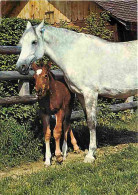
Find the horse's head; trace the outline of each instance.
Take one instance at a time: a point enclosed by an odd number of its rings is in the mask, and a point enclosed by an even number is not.
[[[21,52],[18,60],[16,66],[17,70],[22,74],[28,74],[31,63],[38,59],[42,58],[44,54],[44,50],[42,37],[42,33],[44,25],[44,21],[42,21],[37,27],[33,27],[29,21],[27,24],[27,25],[26,29],[21,38],[19,44],[21,44]]]
[[[32,67],[35,72],[34,76],[35,80],[35,89],[37,94],[39,98],[41,98],[46,95],[49,90],[49,68],[48,68],[42,64],[44,66],[40,67],[38,67],[33,61]]]

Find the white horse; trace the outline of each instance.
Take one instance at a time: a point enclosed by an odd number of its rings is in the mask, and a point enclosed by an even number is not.
[[[90,162],[94,161],[94,154],[96,150],[96,113],[97,101],[98,95],[106,97],[115,98],[126,98],[135,95],[137,92],[138,87],[137,78],[137,41],[133,41],[120,43],[115,43],[106,41],[94,36],[81,33],[78,33],[71,31],[65,29],[48,26],[44,26],[43,20],[38,26],[33,27],[28,21],[26,29],[20,41],[22,48],[19,58],[17,62],[17,68],[19,72],[23,74],[27,74],[30,66],[32,62],[43,57],[44,53],[45,54],[50,57],[62,70],[64,74],[67,83],[70,88],[73,92],[77,93],[80,100],[82,104],[86,109],[88,128],[89,126],[90,136],[89,151],[84,160],[84,162]]]

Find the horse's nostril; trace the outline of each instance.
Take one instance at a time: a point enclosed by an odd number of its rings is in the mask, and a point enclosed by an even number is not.
[[[28,74],[29,72],[29,66],[25,64],[24,63],[21,67],[21,71],[19,71],[23,74]]]
[[[23,71],[28,69],[28,66],[24,64],[23,66],[22,64],[22,69]]]

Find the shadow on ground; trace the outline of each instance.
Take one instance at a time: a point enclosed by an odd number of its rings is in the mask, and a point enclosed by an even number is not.
[[[107,146],[115,146],[120,144],[137,143],[138,139],[138,133],[133,131],[129,131],[128,129],[124,129],[118,130],[110,127],[110,128],[106,126],[97,126],[97,143],[99,148],[102,147],[109,145]],[[87,126],[79,125],[78,125],[74,128],[73,129],[74,135],[81,150],[83,150],[88,149],[89,145],[89,131]],[[39,139],[43,140],[43,146],[42,151],[44,155],[45,151],[45,147],[43,134],[42,125],[37,121],[35,132],[36,136],[40,138]],[[51,151],[54,156],[55,146],[55,141],[52,135],[51,140]],[[71,151],[72,149],[72,145],[70,140],[70,136],[68,134],[68,145],[70,149]],[[55,124],[55,120],[51,120],[51,129],[54,129]],[[63,134],[62,132],[61,145],[62,147],[63,139]],[[52,134],[53,136],[53,132],[52,130]]]
[[[98,147],[100,147],[108,145],[114,146],[120,144],[137,143],[138,139],[138,133],[133,131],[129,131],[125,129],[119,131],[115,129],[103,126],[97,126],[96,130],[97,134],[97,141]],[[74,129],[74,133],[79,145],[82,150],[88,149],[89,143],[89,132],[88,127],[84,126],[80,130],[80,132],[78,129]]]

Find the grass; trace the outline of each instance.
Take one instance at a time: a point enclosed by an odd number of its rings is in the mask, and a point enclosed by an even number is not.
[[[70,162],[61,166],[50,167],[46,171],[45,169],[37,173],[34,173],[28,176],[19,176],[15,179],[11,178],[12,177],[6,178],[0,181],[0,194],[15,194],[13,195],[20,194],[25,194],[42,195],[40,194],[47,195],[60,195],[64,194],[68,195],[72,194],[79,195],[92,195],[90,194],[98,195],[107,194],[112,195],[116,194],[125,195],[137,194],[136,187],[137,179],[136,179],[138,172],[137,165],[138,167],[138,158],[137,153],[138,151],[135,145],[131,144],[126,148],[113,154],[108,155],[103,157],[99,159],[93,164],[86,164],[81,161],[79,163],[78,161]]]
[[[53,165],[48,168],[42,168],[41,171],[27,175],[6,177],[0,180],[0,194],[5,195],[27,194],[38,195],[105,195],[133,195],[138,193],[137,185],[138,165],[138,151],[136,141],[137,143],[137,118],[133,115],[130,120],[110,120],[110,122],[104,120],[102,121],[98,120],[97,131],[98,149],[96,157],[97,157],[96,161],[92,164],[87,164],[83,163],[84,157],[71,159],[68,158],[66,162],[61,165]],[[85,150],[89,144],[89,132],[87,127],[84,121],[79,122],[73,124],[74,132],[78,142],[81,149]]]

